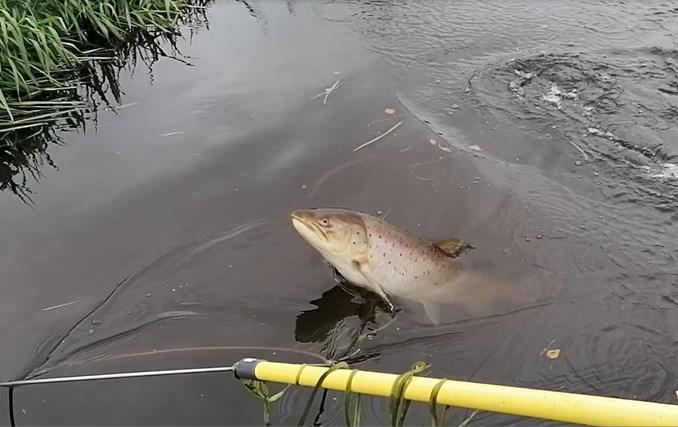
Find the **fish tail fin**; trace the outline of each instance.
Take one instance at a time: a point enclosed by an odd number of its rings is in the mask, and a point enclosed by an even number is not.
[[[441,307],[439,304],[432,302],[421,302],[425,313],[429,320],[435,325],[439,325],[441,322]]]

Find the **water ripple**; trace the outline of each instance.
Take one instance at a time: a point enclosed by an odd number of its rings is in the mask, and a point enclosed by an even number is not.
[[[258,227],[266,223],[262,218],[235,227],[222,234],[202,242],[198,242],[175,248],[160,256],[121,282],[99,303],[50,347],[46,344],[38,356],[39,363],[32,371],[32,375],[49,369],[74,354],[110,340],[125,336],[157,322],[172,319],[180,319],[203,314],[195,310],[187,310],[186,307],[198,307],[203,310],[209,310],[210,301],[200,296],[200,290],[191,285],[189,276],[182,280],[186,272],[190,273],[193,263],[204,258],[205,253],[234,238]]]

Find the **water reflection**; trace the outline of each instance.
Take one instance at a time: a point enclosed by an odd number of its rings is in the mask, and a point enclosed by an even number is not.
[[[30,201],[30,190],[28,186],[29,179],[38,180],[41,175],[41,169],[45,164],[55,166],[47,151],[50,144],[64,144],[58,132],[62,129],[84,129],[85,123],[85,116],[83,102],[79,95],[67,89],[66,97],[76,104],[79,108],[67,110],[63,114],[59,114],[58,119],[46,124],[24,128],[9,132],[0,131],[0,191],[8,190],[13,192],[26,202]],[[53,99],[65,99],[58,91],[49,93]]]
[[[363,323],[374,317],[374,303],[361,303],[355,300],[353,296],[346,292],[340,286],[336,286],[322,294],[320,298],[311,301],[309,302],[317,308],[303,311],[296,317],[295,332],[295,339],[300,342],[304,343],[315,342],[321,342],[326,339],[333,329],[336,328],[338,323],[347,318],[353,316],[357,316]]]
[[[376,295],[362,288],[352,285],[333,268],[334,280],[337,285],[322,293],[321,297],[309,302],[316,308],[302,311],[296,318],[294,335],[297,342],[302,343],[322,343],[323,347],[319,352],[329,359],[336,360],[354,356],[360,350],[360,343],[363,339],[388,325],[395,317],[395,313],[390,313],[383,300]],[[388,319],[382,326],[377,318],[379,313],[384,313]]]

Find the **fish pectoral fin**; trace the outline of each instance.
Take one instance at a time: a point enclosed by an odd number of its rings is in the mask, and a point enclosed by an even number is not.
[[[434,325],[439,325],[441,321],[441,305],[433,302],[422,302],[423,307],[426,315],[429,319]]]
[[[464,252],[470,249],[475,248],[470,244],[457,238],[449,238],[451,239],[441,240],[433,242],[434,247],[438,249],[445,255],[449,257],[455,258],[459,256]]]
[[[364,263],[354,261],[355,265],[368,284],[370,285],[370,289],[382,298],[388,305],[389,309],[393,312],[395,309],[394,305],[391,302],[387,294],[379,283],[371,278],[368,273],[370,268]]]

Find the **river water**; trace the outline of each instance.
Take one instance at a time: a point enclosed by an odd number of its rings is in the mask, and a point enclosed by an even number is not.
[[[248,355],[296,363],[353,356],[361,368],[402,373],[417,359],[432,363],[434,376],[675,403],[678,375],[678,267],[676,259],[678,224],[678,9],[668,2],[561,2],[323,1],[235,2],[223,0],[208,8],[209,26],[179,44],[193,66],[168,59],[120,76],[126,107],[115,114],[101,110],[96,126],[63,135],[64,145],[49,148],[55,167],[45,166],[32,186],[33,206],[6,192],[0,195],[0,340],[0,379],[43,373],[61,375],[225,365]],[[467,256],[481,271],[516,280],[529,276],[549,303],[491,316],[455,319],[433,326],[416,309],[399,311],[393,319],[336,287],[331,271],[291,227],[288,214],[295,208],[341,206],[384,216],[389,221],[425,238],[460,237],[477,247]],[[229,376],[195,376],[32,387],[16,390],[16,424],[259,424],[261,405]],[[274,412],[274,423],[296,424],[308,393],[290,389]],[[387,424],[387,401],[375,399],[364,403],[365,424]],[[343,423],[342,397],[330,394],[319,422],[328,425]],[[535,421],[480,413],[473,424],[531,424]],[[401,123],[394,132],[357,152],[354,148]],[[428,423],[425,407],[411,413],[411,422]],[[469,412],[455,409],[451,416],[458,425]],[[4,415],[8,395],[1,394],[0,416]],[[561,350],[556,359],[546,357],[547,350]],[[316,96],[339,82],[326,98]]]

